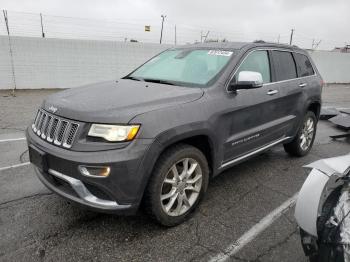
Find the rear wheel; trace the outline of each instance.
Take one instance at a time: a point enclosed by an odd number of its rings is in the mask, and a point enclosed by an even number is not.
[[[186,220],[190,214],[196,207],[206,191],[208,185],[209,175],[209,170],[206,158],[202,152],[193,146],[181,144],[171,148],[162,154],[157,162],[145,193],[145,206],[147,211],[161,224],[167,226],[174,226],[179,224]]]
[[[303,120],[303,123],[298,131],[298,132],[295,138],[290,143],[284,144],[284,147],[285,151],[291,155],[296,156],[303,156],[307,154],[311,149],[315,138],[316,132],[316,127],[317,121],[316,117],[314,113],[310,111],[308,111],[305,116]]]

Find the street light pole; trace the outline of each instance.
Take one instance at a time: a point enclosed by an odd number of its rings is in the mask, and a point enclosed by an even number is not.
[[[166,17],[166,15],[161,15],[162,19],[161,31],[160,40],[160,45],[162,43],[162,39],[163,31],[164,20]]]

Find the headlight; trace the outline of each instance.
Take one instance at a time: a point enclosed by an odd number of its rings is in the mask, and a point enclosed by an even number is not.
[[[89,131],[88,136],[104,138],[105,140],[113,142],[130,141],[134,139],[140,127],[139,125],[127,125],[123,126],[121,125],[112,125],[96,124],[92,124],[92,125]]]

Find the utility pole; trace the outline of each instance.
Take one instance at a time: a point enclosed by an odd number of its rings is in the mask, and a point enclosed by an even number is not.
[[[174,40],[175,44],[176,46],[177,44],[177,29],[175,24],[175,42]]]
[[[290,42],[289,44],[292,45],[293,37],[293,36],[295,29],[291,29]]]
[[[164,21],[166,17],[166,15],[161,15],[162,21],[161,30],[160,41],[160,45],[162,43],[163,29]]]
[[[278,36],[277,42],[280,43],[280,33]]]
[[[9,48],[10,55],[11,61],[12,76],[13,80],[14,87],[12,91],[12,96],[15,96],[15,92],[17,87],[16,84],[15,70],[14,63],[13,55],[12,44],[10,34],[10,32],[8,18],[7,10],[3,10],[3,13],[6,27],[8,36]]]
[[[45,38],[44,28],[43,25],[43,20],[41,12],[40,15],[41,26],[42,32],[42,38]]]

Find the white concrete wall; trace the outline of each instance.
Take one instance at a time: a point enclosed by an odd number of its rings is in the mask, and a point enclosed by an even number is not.
[[[350,83],[350,53],[345,53],[325,51],[313,51],[309,52],[319,71],[321,75],[326,83]]]
[[[12,43],[17,89],[50,88],[68,88],[100,81],[116,79],[125,75],[156,54],[172,46],[158,44],[103,41],[75,40],[63,39],[49,39],[22,37],[11,37]],[[9,51],[9,44],[7,36],[0,36],[0,89],[12,89],[13,85],[12,74]]]
[[[104,41],[59,39],[48,39],[25,37],[11,37],[12,41],[14,64],[17,87],[18,89],[49,88],[68,88],[100,81],[116,79],[123,76],[151,57],[165,49],[172,47],[169,45],[161,45],[157,44]],[[310,53],[326,83],[350,83],[350,54],[322,51],[315,51]],[[12,89],[14,86],[13,82],[9,49],[9,44],[7,36],[0,36],[0,89]]]

